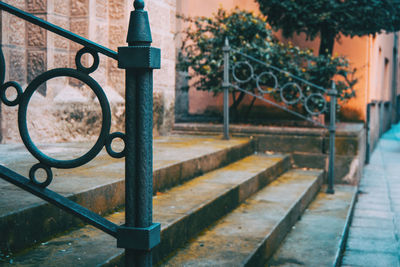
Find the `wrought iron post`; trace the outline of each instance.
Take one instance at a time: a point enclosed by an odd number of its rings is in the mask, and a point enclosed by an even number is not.
[[[336,106],[337,94],[336,85],[333,81],[331,90],[328,91],[328,95],[330,96],[330,120],[329,133],[330,139],[329,146],[329,159],[328,180],[328,184],[327,193],[332,194],[334,194],[334,175],[335,153],[335,144],[336,122]]]
[[[222,86],[224,91],[224,107],[223,105],[224,113],[224,138],[225,140],[229,140],[229,58],[230,50],[229,41],[226,37],[225,42],[223,49],[224,55],[224,71],[223,82]]]
[[[134,4],[135,10],[131,12],[127,40],[129,47],[118,47],[118,62],[120,68],[126,69],[126,148],[125,174],[126,178],[126,222],[125,226],[127,230],[143,229],[158,232],[157,236],[152,234],[152,239],[160,239],[160,225],[152,222],[153,171],[152,166],[152,160],[153,104],[153,69],[160,68],[160,50],[150,46],[152,40],[148,16],[144,8],[144,0],[135,0]],[[118,246],[125,248],[125,262],[127,267],[134,266],[152,266],[151,245],[146,249],[140,249],[135,244],[144,240],[127,240]],[[119,238],[123,239],[126,232],[120,231]],[[156,244],[157,240],[150,242]]]
[[[135,0],[134,4],[135,10],[131,14],[127,40],[129,47],[118,47],[118,53],[79,36],[17,8],[0,1],[0,9],[12,14],[40,27],[84,46],[77,54],[75,60],[77,69],[65,68],[58,68],[47,71],[36,77],[28,86],[24,92],[18,82],[12,81],[3,84],[5,68],[3,55],[0,48],[0,101],[9,106],[19,105],[18,112],[18,122],[21,138],[29,152],[40,162],[32,167],[29,172],[29,179],[14,172],[0,164],[0,177],[80,218],[86,222],[109,234],[117,239],[117,247],[126,249],[126,266],[152,267],[152,259],[151,250],[160,243],[160,223],[152,223],[152,190],[153,186],[152,153],[153,83],[153,69],[160,68],[161,49],[150,47],[152,41],[148,16],[144,9],[144,0]],[[57,160],[42,153],[31,140],[27,126],[27,121],[26,117],[28,104],[33,94],[43,83],[52,78],[65,76],[75,78],[85,83],[93,90],[99,101],[102,111],[102,128],[98,139],[94,146],[85,154],[78,158],[70,160]],[[51,183],[53,176],[51,168],[68,169],[75,168],[83,165],[95,158],[104,146],[111,157],[118,158],[125,157],[126,195],[126,222],[124,226],[119,226],[57,193],[46,188]],[[118,61],[118,67],[126,70],[126,134],[116,132],[110,134],[111,114],[108,100],[101,87],[89,74],[95,71],[99,64],[98,52]],[[111,144],[114,138],[122,138],[126,146],[122,152],[112,151]],[[90,53],[94,59],[92,66],[87,68],[81,65],[82,54]],[[17,98],[11,101],[6,97],[5,92],[8,87],[14,87],[17,93]],[[39,169],[43,169],[47,175],[46,179],[43,183],[36,180],[35,172]]]

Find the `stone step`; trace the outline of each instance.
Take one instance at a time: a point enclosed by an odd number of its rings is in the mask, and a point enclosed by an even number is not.
[[[254,153],[254,145],[252,140],[248,138],[235,138],[228,141],[213,137],[189,136],[171,136],[154,138],[154,192],[162,191],[181,183],[201,174],[221,167]],[[46,240],[59,233],[82,224],[80,220],[62,211],[58,208],[0,179],[0,254],[5,254],[23,249]],[[61,194],[99,214],[108,214],[124,204],[124,161],[111,158],[103,151],[96,159],[81,167],[69,170],[54,170],[54,181],[48,188]],[[0,164],[5,166],[23,175],[27,176],[30,167],[37,162],[27,151],[23,145],[0,145]],[[70,159],[81,155],[90,148],[90,144],[82,143],[65,143],[57,144],[40,145],[39,148],[45,153],[57,159]]]
[[[319,190],[322,182],[322,170],[303,170],[297,169],[289,171],[247,200],[231,213],[217,222],[199,235],[186,246],[168,259],[160,266],[264,266],[267,260],[278,247],[281,242]]]
[[[154,195],[154,222],[161,222],[162,228],[161,237],[163,242],[154,250],[154,258],[155,262],[171,253],[210,224],[236,207],[249,196],[269,183],[290,167],[290,160],[289,156],[260,154],[250,156],[222,168],[212,171],[165,192]],[[117,267],[122,259],[123,249],[116,249],[116,242],[114,238],[90,226],[86,226],[82,228],[39,245],[31,250],[9,259],[19,266],[31,266],[36,264],[42,266],[57,266],[61,265],[74,266],[96,266],[100,264],[109,264]],[[124,212],[119,212],[106,217],[117,224],[124,224]]]
[[[257,125],[230,124],[230,135],[237,137],[252,136],[256,143],[256,151],[260,152],[287,153],[292,154],[294,167],[324,169],[328,174],[329,146],[329,130],[318,127],[285,126]],[[345,123],[341,122],[336,124],[334,177],[335,183],[356,185],[361,177],[365,155],[365,132],[364,125],[359,123]],[[174,123],[174,132],[177,134],[206,135],[222,135],[223,131],[223,124],[201,123]]]
[[[335,195],[325,193],[325,190],[322,190],[304,213],[299,221],[297,222],[280,247],[269,261],[267,266],[272,267],[306,266],[309,267],[332,266],[339,266],[340,262],[340,257],[343,251],[345,242],[347,237],[348,228],[355,202],[357,190],[355,186],[335,185]]]

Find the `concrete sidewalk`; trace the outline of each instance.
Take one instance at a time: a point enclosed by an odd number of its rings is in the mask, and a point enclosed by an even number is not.
[[[383,266],[387,267],[396,266],[400,266],[399,256],[400,210],[400,124],[392,126],[392,129],[383,135],[371,157],[370,164],[365,167],[362,179],[360,183],[358,201],[356,205],[345,253],[342,262],[342,266]]]

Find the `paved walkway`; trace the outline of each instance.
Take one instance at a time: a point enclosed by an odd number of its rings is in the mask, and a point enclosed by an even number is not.
[[[341,266],[382,266],[387,267],[396,266],[400,266],[399,258],[400,254],[399,246],[400,228],[400,124],[392,127],[381,139],[371,158],[370,164],[365,167],[363,177],[360,184],[360,192],[353,219],[350,231],[346,249]]]

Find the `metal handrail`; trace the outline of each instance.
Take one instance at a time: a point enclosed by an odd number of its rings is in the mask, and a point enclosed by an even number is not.
[[[230,47],[227,42],[224,52],[234,55],[242,55],[247,61],[242,60],[234,62],[232,67],[227,69],[232,73],[223,79],[225,79],[224,84],[234,88],[237,90],[252,96],[260,100],[270,104],[300,118],[308,121],[318,126],[328,129],[330,127],[308,117],[322,114],[327,112],[327,104],[326,97],[327,95],[331,96],[332,92],[331,91],[306,80],[287,71],[262,61],[250,55],[244,53],[237,49]],[[262,89],[261,79],[264,75],[270,78],[275,82],[274,87],[267,90]],[[288,108],[290,106],[299,103],[303,101],[303,105],[309,116],[304,115]],[[297,98],[290,100],[285,96],[284,90],[291,87],[293,87],[298,93]],[[264,95],[279,92],[282,105],[263,97]],[[318,98],[323,104],[321,108],[313,112],[311,105],[312,104],[312,97]],[[280,87],[278,77],[274,72],[280,73],[293,80],[285,83]],[[253,80],[256,84],[255,93],[252,92],[241,87],[241,86]],[[249,73],[247,77],[243,78],[239,78],[236,74],[236,70],[241,68],[247,68]],[[266,69],[261,71],[258,75],[255,72],[255,66],[253,63],[260,65]],[[304,85],[314,90],[314,92],[308,94],[308,95],[303,92]],[[229,76],[233,77],[232,82],[230,81]],[[225,60],[230,60],[229,57]]]
[[[57,205],[57,206],[74,214],[84,221],[109,234],[116,238],[117,234],[118,225],[115,224],[109,221],[97,214],[79,205],[65,197],[62,196],[48,189],[39,187],[37,186],[21,175],[5,167],[0,165],[0,177],[9,182],[32,194],[42,198],[47,201]]]
[[[152,144],[153,127],[152,122],[153,100],[153,69],[160,69],[160,49],[150,46],[152,41],[148,15],[144,8],[144,0],[135,0],[134,5],[135,10],[131,12],[127,38],[128,46],[118,48],[116,52],[39,18],[31,14],[0,1],[0,10],[8,12],[38,26],[84,46],[77,53],[75,59],[76,69],[68,68],[58,68],[46,71],[35,78],[30,82],[25,90],[15,81],[4,82],[6,67],[3,52],[0,46],[0,99],[6,106],[18,106],[18,127],[22,141],[28,150],[39,162],[31,167],[28,178],[0,165],[0,178],[5,180],[51,203],[116,238],[117,242],[117,247],[125,249],[125,266],[152,266],[152,250],[160,241],[160,224],[152,222],[152,191],[153,187]],[[77,79],[86,84],[98,98],[102,113],[102,121],[100,134],[94,146],[85,154],[75,159],[69,160],[59,160],[45,155],[33,142],[29,134],[27,123],[27,108],[32,96],[42,84],[49,80],[58,77],[68,77]],[[125,158],[125,224],[120,226],[113,223],[57,193],[47,189],[53,179],[52,168],[68,169],[79,167],[93,160],[105,146],[108,155],[114,158]],[[125,104],[125,134],[118,132],[110,133],[111,125],[111,114],[110,105],[106,95],[101,87],[90,75],[98,68],[100,59],[98,53],[105,55],[118,61],[118,67],[126,71],[125,95],[126,99]],[[120,152],[113,151],[111,144],[115,138],[122,139],[125,145],[124,150]],[[81,61],[83,55],[88,53],[92,55],[93,61],[90,67],[84,67]],[[36,173],[40,168],[46,172],[46,178],[44,182],[39,182],[36,178]],[[6,90],[11,87],[15,88],[17,94],[16,98],[11,100],[7,98]]]
[[[310,122],[316,125],[327,129],[328,127],[325,125],[320,123],[320,122],[312,120],[310,117],[305,116],[290,109],[284,106],[282,106],[268,99],[264,98],[261,96],[253,93],[244,89],[243,89],[236,85],[232,84],[230,84],[233,88],[241,92],[243,92],[260,100],[285,111]]]
[[[235,49],[231,47],[231,51],[232,51],[245,57],[253,61],[263,65],[267,67],[282,73],[286,74],[290,77],[309,85],[324,92],[328,91],[324,88],[306,80],[291,73],[287,71],[281,69],[265,62],[258,59],[250,55],[244,53],[239,50]]]
[[[327,193],[334,193],[334,171],[335,149],[336,119],[336,105],[337,97],[336,84],[332,81],[332,89],[326,89],[284,70],[260,60],[250,55],[244,53],[237,49],[230,47],[227,37],[223,48],[224,58],[224,69],[222,86],[224,90],[224,139],[229,139],[229,89],[232,88],[292,114],[298,117],[308,121],[329,131],[329,155],[328,178],[328,184]],[[328,112],[326,96],[330,96],[330,124],[326,125],[300,113],[290,109],[289,106],[302,101],[306,110],[309,115],[318,115]],[[230,57],[231,54],[238,54],[255,63],[259,64],[268,70],[256,75],[253,65],[246,61],[236,61],[231,68]],[[261,77],[265,75],[270,77],[275,82],[274,89],[265,91],[260,84]],[[291,100],[286,99],[284,95],[284,89],[291,86],[297,89],[298,93],[297,99]],[[297,81],[297,82],[288,82],[279,88],[279,83],[278,78],[271,70],[281,73]],[[279,90],[281,99],[284,104],[282,105],[264,97],[264,95],[269,94]],[[244,65],[249,69],[247,77],[241,79],[236,76],[235,71],[240,65]],[[309,106],[309,101],[313,101],[312,97],[318,98],[323,103],[323,107],[315,111]],[[300,82],[315,89],[319,93],[311,92],[308,96],[304,95],[300,85],[296,83]],[[240,85],[250,82],[252,80],[256,82],[256,93],[242,88]],[[231,82],[230,76],[233,76],[233,82]]]
[[[63,37],[64,37],[72,41],[80,44],[93,50],[116,60],[118,59],[118,53],[110,49],[96,43],[78,35],[64,29],[58,26],[44,20],[31,14],[1,1],[0,2],[0,10],[3,10],[20,18]]]

